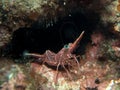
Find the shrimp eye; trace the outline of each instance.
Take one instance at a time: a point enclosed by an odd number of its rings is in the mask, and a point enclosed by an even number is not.
[[[63,48],[68,49],[69,47],[69,45],[67,44],[63,46],[65,47]]]

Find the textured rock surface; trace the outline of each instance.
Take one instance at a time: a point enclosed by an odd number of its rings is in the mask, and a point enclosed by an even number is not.
[[[120,54],[120,32],[120,0],[0,0],[0,57],[0,90],[56,90],[98,90],[120,90]],[[2,57],[1,55],[2,51],[1,48],[2,48],[12,39],[11,35],[12,37],[13,32],[17,30],[21,27],[30,27],[33,23],[37,22],[38,26],[37,28],[41,27],[42,26],[43,28],[47,28],[51,26],[59,20],[65,16],[67,16],[71,17],[71,13],[76,13],[74,12],[79,12],[84,13],[88,20],[92,21],[90,17],[92,17],[90,13],[98,13],[100,17],[100,22],[96,26],[96,30],[98,30],[91,33],[93,33],[90,38],[92,42],[93,43],[88,43],[84,55],[81,55],[80,66],[80,71],[78,68],[74,70],[71,70],[71,74],[73,78],[73,80],[69,80],[69,78],[66,72],[64,71],[59,71],[58,80],[57,86],[55,83],[56,71],[56,70],[46,66],[47,65],[40,65],[39,63],[31,62],[36,59],[24,58],[17,59]],[[24,61],[26,60],[31,61],[29,62],[20,64],[12,61],[20,62]],[[114,32],[115,36],[109,32],[108,34],[108,30]],[[103,33],[106,32],[107,30],[107,33]],[[84,42],[83,45],[84,47]]]

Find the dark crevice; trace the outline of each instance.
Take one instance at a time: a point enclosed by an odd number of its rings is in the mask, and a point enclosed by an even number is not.
[[[46,28],[44,27],[42,27],[42,23],[39,23],[39,20],[32,25],[31,28],[20,28],[13,33],[12,39],[10,43],[8,44],[4,50],[4,55],[9,56],[7,55],[11,55],[16,58],[21,57],[24,51],[33,52],[42,54],[47,50],[49,49],[50,50],[57,53],[64,45],[74,41],[80,34],[84,29],[85,33],[80,43],[80,48],[76,51],[79,52],[82,54],[84,53],[85,47],[88,42],[90,42],[90,36],[95,29],[97,25],[98,23],[99,25],[100,18],[98,14],[93,12],[90,12],[88,16],[88,13],[75,12],[70,15],[72,16],[68,16],[64,17],[52,25],[54,26],[50,26]]]

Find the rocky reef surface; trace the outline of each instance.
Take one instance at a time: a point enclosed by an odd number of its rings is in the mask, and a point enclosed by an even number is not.
[[[120,88],[120,23],[120,0],[0,0],[0,90],[119,90]],[[73,70],[71,67],[64,66],[67,70],[68,68],[68,72],[62,68],[62,69],[57,70],[57,67],[50,66],[43,63],[39,62],[40,58],[29,57],[25,57],[24,53],[28,52],[33,53],[37,53],[41,56],[48,49],[55,53],[59,52],[60,49],[62,49],[64,45],[73,42],[84,29],[85,33],[82,39],[79,44],[79,46],[74,54],[81,57],[78,58],[79,65],[80,63],[79,68],[75,66]],[[47,53],[46,58],[52,58],[52,54]],[[69,79],[71,75],[72,79]],[[57,77],[57,82],[55,81]]]

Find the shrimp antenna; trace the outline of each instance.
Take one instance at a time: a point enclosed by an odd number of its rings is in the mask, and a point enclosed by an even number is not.
[[[41,58],[45,56],[43,55],[42,55],[35,53],[24,52],[24,56],[28,56],[39,57],[37,58],[41,57]]]

